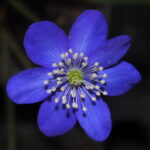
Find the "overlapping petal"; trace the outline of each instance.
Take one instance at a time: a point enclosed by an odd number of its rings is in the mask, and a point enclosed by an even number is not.
[[[88,55],[90,59],[90,63],[93,62],[100,62],[100,63],[104,68],[105,66],[105,68],[117,63],[127,52],[131,44],[131,39],[130,37],[126,35],[121,35],[123,36],[118,36],[109,40],[105,42],[97,49],[93,51],[90,51],[90,53],[88,53]]]
[[[86,52],[94,50],[106,39],[107,35],[107,24],[106,20],[104,16],[101,12],[94,10],[86,10],[79,16],[73,25],[70,31],[69,36],[70,48],[71,48],[77,52],[84,52],[86,55]]]
[[[38,115],[38,124],[39,128],[44,135],[49,136],[54,136],[61,135],[67,132],[71,129],[72,129],[76,122],[76,118],[71,109],[69,109],[69,110],[62,106],[61,102],[58,104],[57,105],[54,101],[54,96],[51,100],[47,100],[43,103],[41,104],[40,109]],[[57,92],[58,96],[60,93],[61,92]]]
[[[43,21],[35,23],[34,23],[31,25],[26,33],[24,41],[24,46],[26,50],[27,54],[32,61],[37,64],[40,65],[48,67],[52,65],[52,63],[57,62],[60,60],[60,54],[67,51],[68,47],[68,40],[65,34],[58,26],[51,22],[47,21]]]
[[[139,72],[138,72],[134,66],[127,62],[122,62],[116,66],[109,69],[104,70],[101,74],[106,73],[107,75],[106,81],[106,85],[102,85],[106,91],[107,91],[109,96],[115,96],[123,94],[129,90],[136,84],[141,80],[141,76]]]
[[[110,113],[109,109],[107,105],[102,99],[98,100],[94,103],[87,97],[86,98],[84,103],[85,105],[86,108],[87,106],[87,111],[85,112],[83,112],[80,106],[78,110],[76,113],[77,119],[79,122],[79,123],[81,126],[89,136],[90,137],[95,140],[98,141],[104,141],[109,135],[110,134],[112,125]]]
[[[9,98],[16,103],[20,104],[24,104],[35,103],[41,101],[48,96],[48,95],[44,87],[44,80],[50,79],[49,78],[47,74],[50,70],[51,69],[41,68],[32,68],[34,69],[29,69],[21,72],[17,74],[10,78],[7,84],[7,91]]]

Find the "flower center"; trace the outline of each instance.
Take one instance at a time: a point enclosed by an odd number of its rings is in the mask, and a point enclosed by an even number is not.
[[[82,84],[84,80],[83,79],[83,73],[78,69],[74,69],[76,70],[71,70],[69,71],[67,76],[68,80],[71,85],[75,85],[76,86],[81,85],[81,82]]]
[[[109,94],[104,89],[106,83],[105,78],[107,78],[107,74],[102,70],[104,69],[99,62],[92,63],[94,64],[89,63],[88,57],[84,57],[84,53],[73,53],[73,49],[69,49],[68,52],[64,53],[60,55],[61,59],[61,61],[57,63],[53,63],[52,65],[55,69],[48,73],[48,75],[50,79],[44,81],[45,88],[47,93],[50,94],[54,92],[59,92],[59,93],[55,99],[55,103],[61,103],[66,106],[67,109],[73,108],[78,110],[79,104],[83,107],[82,108],[83,111],[87,111],[86,100],[86,99],[90,99],[95,102],[96,101],[98,97],[102,97],[100,96]]]

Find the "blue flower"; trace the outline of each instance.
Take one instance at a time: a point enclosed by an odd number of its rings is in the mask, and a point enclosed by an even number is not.
[[[70,31],[68,38],[65,34],[58,26],[51,22],[45,21],[34,23],[30,26],[25,36],[24,45],[27,55],[32,61],[34,63],[41,66],[36,68],[26,70],[19,73],[10,78],[7,85],[7,91],[10,98],[13,101],[18,104],[28,104],[42,101],[38,115],[38,126],[42,133],[47,136],[54,136],[61,135],[69,131],[76,124],[77,120],[81,126],[88,135],[88,136],[97,141],[104,141],[110,134],[112,125],[110,112],[108,106],[103,100],[104,95],[113,96],[120,95],[125,93],[141,80],[141,76],[134,66],[127,62],[123,61],[117,64],[120,59],[126,54],[131,44],[131,38],[125,34],[106,41],[107,33],[107,23],[102,13],[94,10],[86,10],[78,17]]]

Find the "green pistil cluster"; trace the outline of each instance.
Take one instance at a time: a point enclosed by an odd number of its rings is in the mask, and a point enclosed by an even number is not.
[[[79,70],[75,69],[77,70],[70,70],[68,73],[68,80],[71,85],[77,85],[75,86],[81,85],[81,84],[83,81],[83,73]]]

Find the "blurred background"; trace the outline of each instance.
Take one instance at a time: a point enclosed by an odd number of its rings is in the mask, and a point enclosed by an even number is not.
[[[150,150],[150,90],[150,37],[150,1],[148,0],[41,0],[0,0],[0,150],[57,150],[61,149],[70,150],[82,149],[83,150]],[[66,134],[58,137],[48,138],[43,135],[37,128],[37,114],[40,103],[27,105],[16,105],[9,100],[5,89],[8,78],[14,74],[24,69],[30,68],[35,66],[27,57],[23,47],[23,41],[25,33],[31,23],[41,20],[50,20],[58,24],[67,34],[71,26],[79,14],[86,9],[94,9],[102,11],[106,17],[109,25],[109,32],[108,39],[118,35],[125,34],[129,35],[133,38],[132,46],[124,59],[134,64],[141,73],[143,78],[140,84],[139,84],[125,95],[117,97],[107,97],[105,100],[107,101],[111,111],[113,124],[112,132],[109,138],[104,142],[99,143],[92,140],[87,136],[78,124],[69,132]]]

